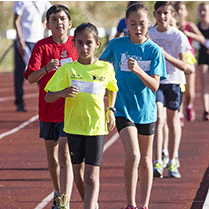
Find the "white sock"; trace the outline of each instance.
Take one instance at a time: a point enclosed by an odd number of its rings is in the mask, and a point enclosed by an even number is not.
[[[168,149],[163,149],[162,152],[163,152],[165,156],[169,156],[169,154]]]
[[[178,154],[179,155],[177,150],[175,153],[175,158],[178,158]]]

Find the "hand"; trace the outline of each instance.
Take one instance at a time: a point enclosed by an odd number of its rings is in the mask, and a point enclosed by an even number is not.
[[[114,128],[116,124],[115,119],[115,117],[113,111],[109,110],[106,112],[106,119],[109,132],[110,130],[111,132]]]
[[[195,66],[193,65],[187,64],[187,69],[185,70],[185,74],[189,75],[190,74],[195,73]]]
[[[78,93],[79,92],[77,87],[73,86],[66,88],[63,90],[62,89],[61,96],[62,97],[64,98],[69,97],[75,97]]]
[[[139,70],[141,70],[141,69],[138,65],[137,61],[135,59],[131,58],[129,58],[128,61],[128,69],[132,71],[132,72],[136,74],[137,72],[138,74]]]
[[[47,65],[46,66],[48,72],[49,72],[55,68],[58,69],[59,64],[59,60],[57,59],[51,59]]]
[[[18,48],[18,50],[21,55],[24,56],[25,55],[25,51],[24,50],[26,46],[26,43],[24,42],[18,42],[18,46],[17,44]]]

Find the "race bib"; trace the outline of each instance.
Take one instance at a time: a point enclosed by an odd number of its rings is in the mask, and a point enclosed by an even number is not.
[[[99,94],[97,95],[101,94],[102,84],[103,83],[88,82],[82,81],[72,80],[71,82],[71,86],[79,87],[78,88],[79,92],[94,94]]]

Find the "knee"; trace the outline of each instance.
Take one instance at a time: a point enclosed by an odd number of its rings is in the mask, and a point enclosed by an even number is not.
[[[70,156],[68,151],[61,151],[63,152],[59,153],[59,163],[61,168],[64,167],[65,167],[71,164],[71,161]]]
[[[138,167],[140,159],[140,153],[136,152],[135,153],[131,153],[133,154],[127,156],[126,159],[126,164],[132,167]]]
[[[144,157],[142,157],[140,163],[140,168],[146,170],[150,168],[151,165],[152,167],[152,157],[148,156]]]
[[[97,184],[99,181],[99,176],[95,173],[85,173],[84,178],[85,185],[88,185],[89,186]]]
[[[51,158],[48,160],[48,164],[49,168],[57,168],[59,165],[58,159],[56,158]]]

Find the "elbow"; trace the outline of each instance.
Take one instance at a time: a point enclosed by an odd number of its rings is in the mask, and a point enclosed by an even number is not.
[[[35,82],[29,79],[28,78],[28,82],[31,84],[34,84]]]
[[[29,75],[27,79],[30,84],[34,84],[36,81]]]
[[[158,90],[159,86],[159,84],[155,85],[154,85],[149,88],[154,92],[156,92]]]
[[[46,94],[45,98],[44,98],[47,104],[48,103],[52,103],[49,98],[48,94]]]
[[[154,93],[155,92],[158,90],[159,86],[158,87],[154,87],[151,89]]]

